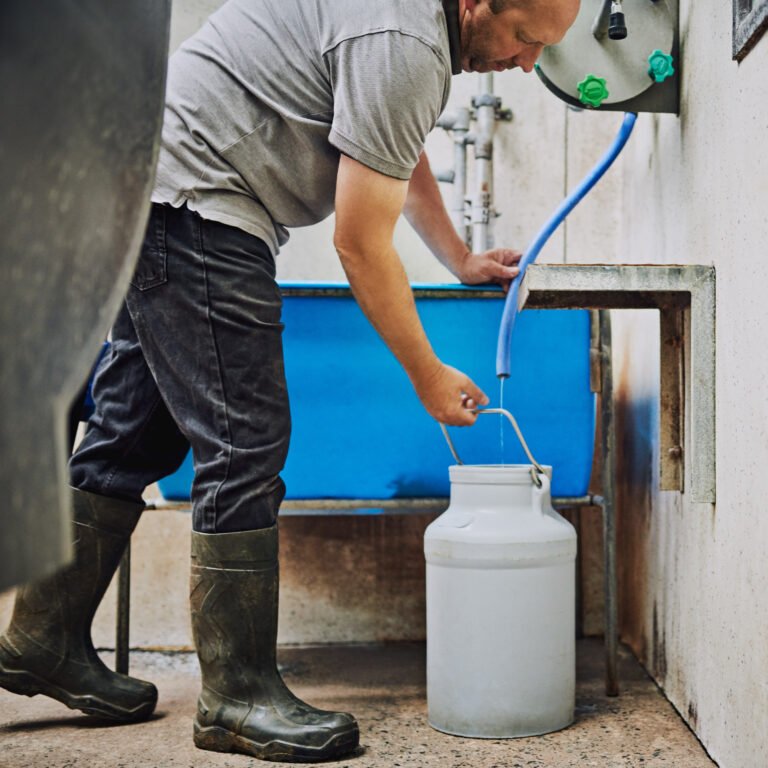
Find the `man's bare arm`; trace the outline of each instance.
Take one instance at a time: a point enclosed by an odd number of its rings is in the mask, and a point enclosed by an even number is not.
[[[336,197],[336,225],[334,243],[356,299],[367,317],[405,369],[417,393],[428,412],[436,419],[446,424],[467,425],[474,423],[476,416],[468,408],[476,404],[485,404],[489,401],[482,391],[464,374],[442,363],[433,351],[420,322],[406,274],[393,244],[393,232],[408,192],[408,183],[381,174],[343,155],[338,170]]]

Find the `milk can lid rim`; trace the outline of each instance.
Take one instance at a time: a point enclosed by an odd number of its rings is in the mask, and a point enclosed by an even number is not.
[[[472,465],[463,464],[449,466],[449,476],[452,483],[478,483],[497,484],[501,483],[527,485],[532,484],[531,464],[478,464]],[[546,474],[552,480],[552,466],[543,465]]]

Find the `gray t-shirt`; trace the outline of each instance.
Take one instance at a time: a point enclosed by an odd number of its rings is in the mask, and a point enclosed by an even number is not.
[[[426,140],[450,94],[451,61],[442,0],[230,0],[170,58],[163,132],[153,201],[187,206],[203,217],[240,228],[263,239],[275,253],[288,238],[286,228],[311,225],[333,212],[338,159],[341,152],[388,176],[409,180]]]

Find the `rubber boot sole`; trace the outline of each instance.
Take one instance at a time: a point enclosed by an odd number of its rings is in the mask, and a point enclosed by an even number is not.
[[[324,744],[318,747],[313,747],[274,740],[262,743],[245,738],[218,726],[203,727],[194,722],[194,742],[197,747],[204,750],[245,754],[262,760],[304,763],[312,763],[332,760],[349,754],[357,748],[359,743],[359,730],[357,726],[352,726],[347,730],[336,733]]]
[[[89,715],[121,722],[136,722],[147,719],[156,707],[157,695],[132,709],[120,707],[90,694],[74,694],[28,671],[9,669],[3,664],[1,647],[0,650],[0,687],[16,694],[25,695],[30,697],[41,694],[57,700],[71,709],[78,710]]]

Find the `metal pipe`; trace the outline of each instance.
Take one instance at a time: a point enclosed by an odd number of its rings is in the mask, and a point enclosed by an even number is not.
[[[472,240],[471,247],[474,252],[479,253],[489,249],[492,245],[493,240],[491,232],[493,190],[493,143],[496,119],[496,100],[493,96],[493,73],[485,73],[480,76],[478,97],[474,101],[476,111],[477,131],[475,141],[475,185],[476,189],[471,208]]]
[[[511,111],[501,109],[501,100],[493,94],[493,73],[484,73],[479,76],[478,94],[472,99],[474,114],[468,108],[460,108],[454,115],[443,115],[438,120],[437,125],[452,134],[454,145],[453,170],[437,174],[437,180],[454,184],[449,212],[454,228],[465,243],[475,252],[481,252],[493,247],[492,224],[496,214],[493,205],[493,168],[492,159],[496,120],[512,120]],[[467,200],[467,145],[475,145],[474,162],[475,192]],[[477,121],[477,133],[470,133],[470,123],[473,118]]]
[[[450,213],[451,219],[457,232],[463,241],[468,244],[470,240],[471,233],[468,225],[466,213],[467,163],[467,146],[469,142],[470,112],[469,108],[459,108],[452,127],[454,148],[454,172],[451,209]]]
[[[505,296],[501,288],[497,286],[477,287],[460,285],[414,283],[411,286],[413,294],[416,298],[431,298],[435,299],[458,298],[485,298],[497,300],[503,300]],[[353,297],[350,286],[345,283],[328,283],[324,284],[314,283],[287,282],[279,281],[280,293],[285,297]]]
[[[572,507],[577,507],[599,505],[596,497],[590,494],[584,496],[572,497],[552,497],[552,506],[562,509]]]
[[[602,353],[601,380],[601,436],[602,480],[603,492],[602,497],[605,579],[605,655],[606,667],[605,688],[607,696],[617,696],[619,692],[617,660],[618,644],[618,613],[616,559],[615,495],[616,459],[615,454],[616,442],[614,416],[612,369],[612,344],[610,310],[600,310],[600,344]]]

